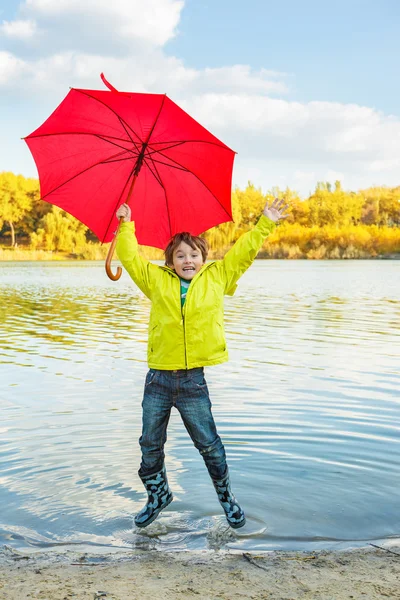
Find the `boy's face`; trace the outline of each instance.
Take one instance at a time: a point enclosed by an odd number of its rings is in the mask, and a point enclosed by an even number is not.
[[[201,252],[198,248],[194,249],[184,242],[181,242],[179,246],[173,251],[173,264],[171,265],[177,274],[179,276],[190,281],[201,268],[204,264]]]

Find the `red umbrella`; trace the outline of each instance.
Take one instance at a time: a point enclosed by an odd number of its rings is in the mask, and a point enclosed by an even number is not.
[[[108,83],[102,73],[101,77],[110,91],[72,89],[61,103],[45,122],[25,139],[34,158],[39,173],[41,198],[64,209],[90,228],[102,242],[110,242],[119,226],[115,213],[119,205],[130,200],[134,185],[135,189],[131,202],[132,218],[135,222],[138,243],[164,249],[172,235],[185,230],[197,235],[220,223],[232,220],[231,201],[231,182],[233,163],[235,153],[196,121],[165,95],[157,94],[119,92]],[[112,274],[109,265],[115,243],[115,237],[107,261],[107,272],[112,279],[119,279],[121,269],[116,276]]]

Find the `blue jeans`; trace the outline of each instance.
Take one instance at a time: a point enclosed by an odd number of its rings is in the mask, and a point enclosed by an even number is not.
[[[172,407],[178,410],[185,426],[195,446],[202,456],[212,479],[219,480],[227,475],[227,467],[224,447],[217,432],[211,409],[211,404],[207,386],[204,376],[204,369],[201,367],[187,370],[162,370],[150,369],[146,377],[142,407],[143,430],[139,441],[142,452],[142,460],[139,471],[139,477],[145,477],[158,472],[164,467],[164,447],[167,437],[167,428]]]

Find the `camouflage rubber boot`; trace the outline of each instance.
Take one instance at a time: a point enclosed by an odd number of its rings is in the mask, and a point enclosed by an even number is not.
[[[147,526],[155,520],[161,511],[169,505],[173,499],[173,496],[169,488],[165,467],[160,472],[147,476],[141,478],[148,495],[148,499],[146,504],[140,512],[134,518],[135,525],[142,528]]]
[[[212,480],[217,493],[219,502],[224,510],[228,524],[235,529],[239,528],[245,525],[246,521],[244,513],[233,494],[232,495],[229,474],[228,472],[222,480]]]

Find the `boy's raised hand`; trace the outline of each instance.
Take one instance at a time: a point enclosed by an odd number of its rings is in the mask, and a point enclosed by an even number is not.
[[[116,212],[116,216],[118,219],[123,218],[124,223],[125,222],[129,222],[131,219],[131,211],[130,207],[126,204],[122,204],[117,210]]]
[[[285,200],[280,200],[277,198],[275,198],[271,205],[267,202],[264,208],[263,213],[264,215],[274,222],[287,218],[290,214],[283,214],[285,210],[289,207],[289,203],[283,206]]]

